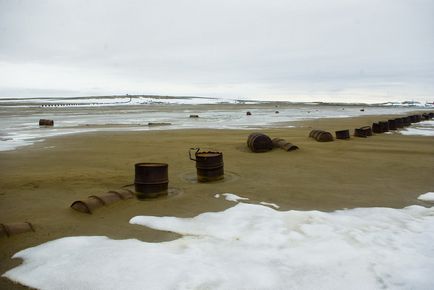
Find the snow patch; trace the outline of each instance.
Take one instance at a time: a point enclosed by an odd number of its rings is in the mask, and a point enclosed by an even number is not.
[[[310,211],[278,211],[262,205],[238,203],[233,207],[221,212],[204,213],[192,218],[141,216],[132,218],[130,222],[155,229],[180,233],[183,237],[169,242],[149,243],[133,239],[125,240],[112,240],[106,237],[69,237],[56,240],[18,252],[12,257],[25,259],[22,264],[6,272],[3,276],[27,286],[45,289],[350,289],[434,289],[434,207],[410,206],[402,209],[382,208],[359,208],[332,212]]]
[[[430,192],[423,194],[418,197],[419,200],[427,201],[431,201],[434,202],[434,192]]]

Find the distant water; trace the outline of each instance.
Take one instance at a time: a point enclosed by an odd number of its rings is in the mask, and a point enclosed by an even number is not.
[[[87,132],[104,131],[131,131],[189,129],[194,128],[227,129],[254,129],[270,127],[292,127],[291,122],[319,118],[339,118],[366,115],[389,114],[401,114],[421,108],[409,103],[396,104],[392,103],[372,105],[358,104],[293,103],[252,101],[193,97],[132,96],[112,97],[60,98],[17,99],[0,99],[0,151],[12,150],[18,147],[32,144],[52,136]],[[55,126],[51,128],[39,127],[38,123],[39,119],[54,119]],[[165,123],[150,127],[148,123]],[[199,115],[199,118],[189,118],[189,115]],[[251,116],[246,116],[247,111],[251,111]]]

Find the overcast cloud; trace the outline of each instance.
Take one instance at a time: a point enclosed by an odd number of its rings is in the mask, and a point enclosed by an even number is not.
[[[356,98],[361,101],[406,100],[434,101],[434,0],[286,0],[252,1],[222,0],[88,1],[0,0],[0,97],[67,96],[114,94],[139,94],[188,95],[264,99],[344,101]]]

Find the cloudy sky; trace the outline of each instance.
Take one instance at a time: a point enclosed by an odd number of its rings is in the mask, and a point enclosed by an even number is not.
[[[434,0],[428,0],[215,0],[152,0],[130,1],[96,0],[90,1],[0,0],[0,97],[77,96],[88,95],[125,94],[193,95],[202,96],[291,100],[357,101],[410,100],[434,101]]]

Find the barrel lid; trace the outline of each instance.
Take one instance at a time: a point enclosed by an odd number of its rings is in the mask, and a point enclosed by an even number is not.
[[[148,163],[144,162],[142,163],[136,163],[135,166],[138,167],[161,167],[168,166],[168,164],[166,163]]]

